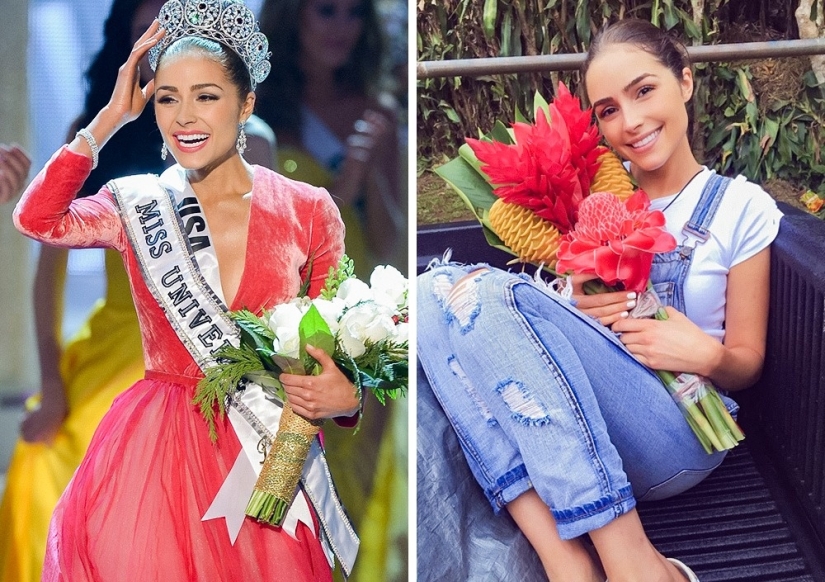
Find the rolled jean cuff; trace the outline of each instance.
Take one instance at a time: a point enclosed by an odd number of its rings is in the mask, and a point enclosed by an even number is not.
[[[524,464],[519,465],[497,478],[494,484],[487,486],[484,491],[485,495],[490,503],[495,514],[498,515],[504,507],[519,496],[533,488]]]
[[[552,513],[556,521],[559,534],[561,538],[566,540],[575,538],[606,525],[618,517],[630,511],[637,505],[630,484],[620,489],[609,493],[596,501],[572,508],[558,510],[553,508]]]

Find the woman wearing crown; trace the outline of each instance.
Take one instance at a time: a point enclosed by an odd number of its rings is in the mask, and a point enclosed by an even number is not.
[[[263,309],[293,298],[307,280],[311,297],[319,292],[329,267],[336,265],[343,252],[343,225],[328,192],[296,182],[244,161],[244,121],[253,113],[255,85],[269,74],[267,42],[247,8],[237,0],[169,0],[121,68],[111,101],[69,144],[59,149],[31,184],[15,210],[15,224],[25,234],[48,244],[70,247],[102,246],[119,250],[129,275],[143,337],[146,377],[117,398],[97,429],[85,458],[55,510],[50,529],[43,580],[330,580],[334,554],[348,574],[358,543],[324,471],[305,474],[282,529],[260,524],[242,514],[254,483],[245,470],[262,459],[255,449],[260,438],[244,428],[254,424],[254,410],[233,408],[218,423],[218,440],[211,442],[208,427],[191,400],[196,385],[217,346],[237,340],[237,330],[225,314],[227,308]],[[160,176],[144,175],[112,180],[94,196],[73,199],[97,160],[98,152],[118,129],[138,116],[154,94],[156,119],[164,141],[164,153],[172,154],[178,163]],[[345,427],[361,406],[351,383],[321,351],[312,352],[325,369],[318,377],[281,376],[292,409],[308,418],[337,418]],[[144,88],[139,85],[138,63],[147,52],[157,75]]]

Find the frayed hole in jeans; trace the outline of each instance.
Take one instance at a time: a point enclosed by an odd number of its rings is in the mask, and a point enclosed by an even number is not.
[[[515,380],[505,380],[498,385],[496,389],[512,412],[512,417],[520,423],[529,426],[541,426],[550,423],[550,417],[543,403],[533,396],[530,390],[520,382]]]
[[[432,291],[439,303],[443,308],[447,297],[449,294],[454,284],[451,274],[440,273],[432,276]]]
[[[485,420],[488,425],[492,427],[498,424],[485,402],[479,395],[471,381],[467,377],[463,369],[453,354],[448,359],[448,366],[453,373],[459,380]]]
[[[479,276],[488,271],[485,269],[470,273],[463,277],[452,286],[444,301],[444,309],[454,320],[458,322],[461,333],[465,334],[472,330],[474,322],[481,309],[479,298],[478,285]]]

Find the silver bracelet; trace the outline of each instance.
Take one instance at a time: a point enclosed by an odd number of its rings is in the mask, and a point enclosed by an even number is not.
[[[85,139],[89,146],[91,150],[92,154],[92,160],[93,164],[92,167],[93,171],[98,165],[99,153],[99,148],[97,143],[94,137],[90,131],[86,128],[82,128],[77,132],[76,136],[79,136]]]

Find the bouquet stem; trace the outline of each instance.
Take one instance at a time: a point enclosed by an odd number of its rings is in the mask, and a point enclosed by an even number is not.
[[[294,496],[314,437],[318,434],[323,421],[310,421],[295,413],[289,405],[285,403],[276,437],[271,449],[266,458],[252,495],[246,509],[246,514],[260,521],[276,526],[281,526]]]
[[[657,370],[656,373],[664,385],[677,402],[682,413],[687,420],[693,431],[700,441],[705,451],[709,454],[714,450],[724,450],[722,443],[716,433],[711,423],[696,403],[689,398],[683,398],[679,394],[677,377],[672,373],[664,370]]]
[[[693,374],[684,374],[676,375],[669,371],[657,370],[656,373],[676,402],[706,452],[721,451],[732,449],[746,436],[730,414],[715,388],[709,381]],[[658,320],[668,320],[667,313],[663,307],[659,307],[654,316]]]

